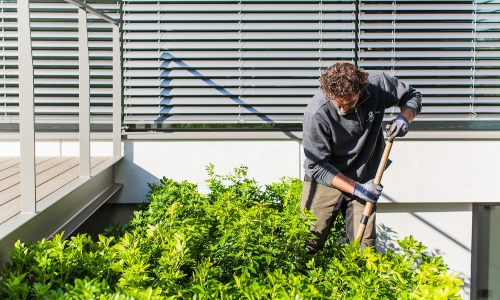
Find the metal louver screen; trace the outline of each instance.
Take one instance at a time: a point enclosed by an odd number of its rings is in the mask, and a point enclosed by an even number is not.
[[[137,124],[222,123],[300,123],[304,109],[313,94],[317,93],[320,68],[340,60],[354,60],[356,6],[353,1],[156,1],[124,1],[124,115],[124,121],[126,125]]]
[[[499,57],[500,1],[270,1],[163,1],[155,2],[129,0],[124,2],[125,97],[124,120],[126,124],[237,123],[300,123],[304,109],[312,95],[318,90],[319,67],[328,65],[340,60],[354,60],[361,68],[382,70],[392,73],[422,91],[424,98],[424,108],[418,120],[497,120],[500,112],[500,89],[497,81],[500,76]],[[387,109],[387,117],[398,109]]]
[[[34,67],[35,123],[56,124],[78,124],[79,112],[78,104],[79,100],[78,21],[78,12],[76,7],[62,0],[56,1],[42,1],[30,0],[30,9],[33,63]],[[112,124],[112,29],[110,24],[91,14],[88,14],[88,29],[90,69],[91,123],[96,124]],[[1,0],[2,43],[3,65],[0,77],[0,90],[0,123],[19,123],[19,109],[17,27],[17,5],[16,1]],[[105,1],[86,1],[90,5],[106,13],[113,18],[119,19],[119,4],[115,1],[103,0]]]
[[[498,119],[500,111],[500,88],[498,84],[500,75],[500,14],[500,1],[454,1],[360,1],[359,66],[368,69],[379,69],[393,74],[421,91],[423,95],[424,106],[419,120],[436,120]]]

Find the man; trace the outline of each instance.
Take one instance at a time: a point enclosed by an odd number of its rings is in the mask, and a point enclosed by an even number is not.
[[[321,91],[314,96],[307,107],[303,119],[303,141],[305,156],[304,166],[305,174],[301,206],[312,210],[317,219],[311,228],[311,233],[318,238],[308,243],[307,248],[313,253],[323,248],[331,227],[340,210],[344,217],[348,239],[352,242],[357,231],[366,200],[374,204],[361,244],[362,248],[375,245],[376,232],[375,221],[376,202],[381,194],[382,186],[373,183],[374,178],[385,146],[384,136],[381,128],[385,109],[398,105],[402,111],[391,123],[388,139],[392,141],[396,136],[403,136],[407,133],[409,124],[421,110],[421,94],[409,85],[405,84],[394,77],[379,71],[361,71],[352,64],[345,62],[339,62],[323,71],[320,80]]]

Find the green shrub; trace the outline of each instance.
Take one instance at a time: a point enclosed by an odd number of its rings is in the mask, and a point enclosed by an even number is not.
[[[207,168],[210,177],[207,181],[210,192],[207,196],[199,193],[196,185],[186,182],[177,182],[164,178],[158,183],[150,184],[150,203],[135,211],[133,219],[124,227],[111,226],[95,243],[88,235],[79,235],[69,240],[62,240],[62,235],[35,243],[18,242],[10,252],[12,263],[8,263],[2,272],[2,299],[257,299],[457,299],[462,283],[456,274],[449,274],[441,257],[431,257],[423,253],[425,246],[410,237],[398,242],[403,250],[397,253],[391,250],[384,254],[375,252],[370,247],[360,252],[359,244],[347,245],[342,221],[339,217],[324,250],[314,255],[306,254],[304,242],[311,238],[308,229],[313,220],[312,214],[299,208],[302,183],[299,179],[285,178],[262,189],[256,181],[247,177],[247,167],[236,168],[234,173],[224,176],[216,175],[211,166]]]

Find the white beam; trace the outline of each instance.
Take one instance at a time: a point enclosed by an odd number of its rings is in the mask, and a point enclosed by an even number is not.
[[[121,110],[122,88],[122,76],[121,61],[120,38],[120,34],[119,25],[113,25],[113,156],[117,157],[121,155]]]
[[[32,214],[36,213],[36,194],[35,149],[34,107],[34,77],[31,38],[29,0],[19,0],[17,3],[18,27],[18,45],[19,87],[19,110],[20,152],[21,198],[21,214]]]
[[[79,123],[80,145],[80,177],[90,177],[90,77],[89,62],[88,45],[87,22],[87,12],[83,9],[79,9]]]

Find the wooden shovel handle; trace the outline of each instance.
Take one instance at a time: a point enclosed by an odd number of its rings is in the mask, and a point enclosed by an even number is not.
[[[389,155],[392,145],[392,141],[386,143],[386,144],[376,175],[374,179],[374,183],[378,185],[380,184],[384,170],[385,170]],[[355,239],[361,239],[364,234],[365,228],[372,210],[373,204],[369,202],[366,202],[365,208],[356,234]],[[391,127],[387,127],[386,130],[387,130]]]

